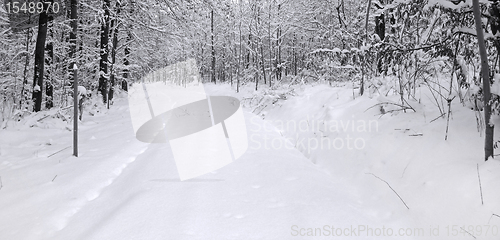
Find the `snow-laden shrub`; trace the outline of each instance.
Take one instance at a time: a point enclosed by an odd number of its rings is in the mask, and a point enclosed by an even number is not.
[[[276,85],[275,87],[267,88],[262,88],[257,91],[255,91],[251,97],[248,97],[241,100],[243,106],[250,109],[254,113],[261,116],[266,116],[266,109],[270,107],[275,107],[281,105],[282,101],[286,101],[290,96],[296,96],[295,90],[294,86],[286,84],[282,85]]]

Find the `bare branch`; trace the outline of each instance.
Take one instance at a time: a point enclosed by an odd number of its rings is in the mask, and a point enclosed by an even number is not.
[[[405,202],[401,197],[391,186],[388,182],[372,173],[365,173],[368,174],[373,175],[373,176],[386,183],[389,187],[398,197],[403,203],[407,209],[409,209],[408,205]]]

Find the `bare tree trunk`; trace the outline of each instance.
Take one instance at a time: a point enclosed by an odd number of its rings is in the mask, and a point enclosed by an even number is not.
[[[47,51],[48,58],[45,59],[45,64],[47,65],[46,76],[46,108],[49,109],[53,107],[54,106],[53,101],[53,86],[52,69],[54,60],[53,41],[52,39],[47,45],[45,50]],[[53,39],[53,24],[49,24],[48,29],[50,37]],[[49,18],[49,22],[50,22],[54,19],[51,15]]]
[[[211,52],[212,56],[211,69],[211,81],[214,83],[216,83],[215,69],[216,65],[216,60],[215,51],[214,44],[215,46],[214,35],[214,12],[212,8],[211,13]]]
[[[281,56],[281,26],[278,26],[277,31],[277,37],[276,41],[277,45],[277,51],[276,70],[276,75],[277,79],[275,79],[279,82],[281,79],[282,75]],[[281,4],[278,4],[277,10],[278,12],[278,20],[280,15]]]
[[[366,12],[365,29],[365,34],[366,32],[365,39],[367,43],[368,41],[368,28],[369,18],[371,6],[372,0],[368,0],[368,3]]]
[[[127,45],[124,50],[124,59],[123,63],[125,67],[123,74],[122,85],[121,83],[122,88],[124,91],[128,91],[128,86],[129,70],[128,68],[130,64],[129,59],[130,54],[131,52],[129,46]],[[132,39],[131,33],[129,31],[127,38],[127,42],[130,42]]]
[[[241,76],[241,72],[242,56],[242,32],[241,28],[242,22],[241,22],[242,20],[240,18],[239,27],[239,50],[238,67],[237,84],[236,91],[239,92],[239,88]],[[241,14],[241,1],[240,4],[240,16]]]
[[[273,51],[272,46],[272,42],[271,37],[272,39],[271,26],[271,18],[272,2],[270,2],[269,5],[269,16],[268,29],[269,47],[269,66],[270,70],[269,79],[269,85],[271,88],[272,84],[272,77],[273,73],[272,66],[273,66],[272,62],[273,58],[272,51]]]
[[[110,86],[108,96],[108,109],[109,107],[109,101],[111,101],[112,100],[114,96],[115,78],[116,77],[115,70],[116,55],[116,51],[118,43],[118,26],[119,28],[118,16],[120,13],[120,1],[116,1],[116,14],[114,18],[111,22],[112,38],[111,60],[110,67]]]
[[[109,79],[108,70],[108,55],[109,50],[108,46],[109,40],[109,28],[110,10],[109,12],[110,4],[110,0],[104,0],[103,6],[104,12],[104,18],[101,24],[101,32],[100,55],[100,65],[99,70],[100,68],[99,77],[99,90],[103,97],[103,103],[107,103],[108,99],[108,77]]]
[[[256,26],[257,32],[258,37],[257,40],[258,47],[260,47],[260,57],[262,74],[263,74],[264,85],[267,84],[267,80],[265,66],[265,62],[264,51],[263,47],[264,41],[262,35],[260,31],[261,27],[261,20],[260,13],[261,9],[260,6],[256,6],[257,10],[257,22]]]
[[[369,18],[372,0],[368,0],[368,3],[366,12],[365,27],[365,43],[368,44],[369,38],[368,39],[369,34],[368,30]],[[361,67],[362,69],[362,77],[360,87],[360,95],[362,96],[364,93],[364,88],[365,70],[365,64],[362,63]],[[365,58],[367,57],[366,55]]]
[[[39,16],[39,20],[37,40],[35,52],[35,61],[34,74],[33,89],[32,98],[34,102],[34,111],[37,112],[41,110],[42,98],[42,93],[44,73],[45,51],[45,46],[47,33],[48,15],[44,10]]]
[[[483,86],[483,100],[484,108],[485,130],[485,144],[484,148],[485,152],[485,160],[489,160],[489,157],[493,157],[493,146],[494,126],[490,123],[491,117],[491,107],[490,100],[491,94],[490,89],[489,68],[487,55],[482,27],[481,13],[480,11],[479,0],[473,0],[473,9],[475,21],[478,42],[480,55],[481,59],[481,71]]]
[[[292,61],[293,71],[293,75],[295,76],[297,75],[297,71],[296,56],[296,35],[294,32],[294,37],[292,43]]]
[[[263,42],[261,41],[260,49],[261,55],[261,66],[263,75],[264,83],[265,84],[267,84],[267,80],[265,66],[265,62],[263,46]]]
[[[383,13],[379,16],[375,17],[375,21],[376,25],[375,30],[376,34],[378,35],[381,40],[384,40],[385,36],[385,16]],[[417,42],[419,42],[418,40]]]
[[[27,87],[28,83],[27,74],[28,76],[28,68],[30,56],[29,52],[30,38],[30,31],[32,30],[28,28],[27,30],[26,37],[26,54],[24,70],[23,77],[23,85],[21,91],[21,96],[19,104],[20,108],[22,108],[22,103],[23,101],[27,101],[28,99],[25,89]]]

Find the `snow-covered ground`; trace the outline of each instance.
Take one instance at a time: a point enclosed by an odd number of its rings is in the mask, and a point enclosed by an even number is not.
[[[80,157],[73,157],[71,147],[72,138],[71,125],[57,118],[46,118],[40,121],[24,120],[19,123],[9,123],[7,128],[0,131],[0,239],[16,240],[91,239],[290,239],[498,239],[500,235],[500,165],[498,160],[483,161],[483,140],[477,129],[475,113],[454,100],[448,138],[445,142],[446,118],[437,118],[441,114],[424,88],[417,95],[420,101],[408,102],[417,111],[407,110],[405,114],[394,105],[371,106],[386,102],[398,103],[398,97],[366,96],[353,98],[353,88],[321,85],[284,86],[274,90],[262,86],[258,93],[252,90],[253,86],[244,86],[240,93],[235,93],[231,86],[206,84],[206,91],[213,95],[230,95],[241,99],[245,112],[249,143],[248,151],[235,162],[219,170],[194,179],[180,181],[170,147],[166,144],[146,144],[135,139],[126,96],[122,95],[109,110],[103,108],[92,116],[86,113],[80,125]]]

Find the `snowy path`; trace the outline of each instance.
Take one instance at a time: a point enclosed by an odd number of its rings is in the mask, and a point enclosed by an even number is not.
[[[24,165],[9,167],[5,160],[0,171],[4,187],[0,191],[0,204],[13,207],[0,209],[0,239],[206,239],[273,239],[291,237],[293,224],[299,228],[322,227],[327,224],[346,228],[352,224],[374,224],[373,220],[367,219],[360,209],[353,205],[355,199],[350,199],[345,187],[306,159],[296,150],[281,149],[277,150],[257,149],[257,141],[250,142],[249,150],[242,158],[218,171],[184,182],[179,181],[174,162],[168,145],[156,144],[148,145],[135,140],[130,125],[125,101],[121,101],[105,115],[86,119],[81,129],[81,154],[79,158],[67,157],[72,150],[66,150],[49,158],[45,156],[17,156],[26,159]],[[70,142],[70,131],[61,131],[57,137],[50,132],[41,131],[40,136],[50,133],[53,138],[50,153]],[[260,132],[248,124],[249,135],[262,142],[265,135],[268,139],[280,138],[279,133]],[[21,172],[30,175],[25,177],[33,183],[15,186]],[[33,138],[28,143],[34,146],[44,139]],[[246,112],[247,123],[255,115]],[[257,118],[252,121],[264,125],[264,121]],[[8,158],[20,153],[12,151]],[[3,140],[3,149],[9,146]]]
[[[345,194],[335,188],[336,184],[325,174],[311,164],[296,151],[277,150],[273,151],[251,150],[240,160],[216,172],[185,182],[179,181],[169,147],[165,145],[151,145],[148,149],[137,157],[110,186],[105,189],[98,199],[86,205],[60,233],[56,234],[58,239],[249,239],[274,239],[291,235],[292,224],[304,227],[356,223],[363,219],[362,214],[348,204],[349,200]],[[253,115],[247,114],[249,118]]]
[[[352,89],[317,86],[296,89],[298,94],[267,109],[266,121],[249,112],[245,112],[249,144],[248,150],[241,158],[221,169],[187,181],[180,181],[170,147],[166,144],[146,144],[135,140],[126,98],[117,99],[112,108],[93,116],[85,116],[80,128],[80,158],[71,157],[71,132],[56,124],[44,130],[43,126],[31,128],[25,124],[0,131],[0,206],[0,240],[30,240],[187,239],[322,239],[326,238],[387,239],[498,239],[500,226],[499,207],[500,162],[496,160],[484,163],[481,158],[481,139],[475,128],[474,113],[454,105],[455,120],[450,122],[450,140],[442,141],[446,121],[428,122],[439,114],[435,108],[380,118],[378,109],[365,110],[385,99],[363,97],[351,100]],[[341,124],[377,120],[380,129],[366,132],[352,128],[347,131],[323,131],[311,129],[278,131],[278,123],[288,121],[318,126],[319,121],[334,120]],[[337,139],[344,139],[348,136],[362,138],[367,148],[357,151],[342,149],[287,148],[302,139]],[[242,98],[255,94],[251,88],[237,96],[229,85],[208,85],[209,93],[216,95],[231,95]],[[480,171],[484,203],[480,199],[478,172]],[[382,181],[370,173],[387,181],[401,199]],[[402,198],[408,204],[409,210],[403,205]],[[273,144],[283,146],[272,149]],[[422,133],[417,138],[413,133]]]

